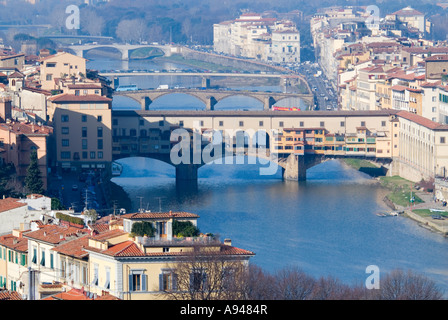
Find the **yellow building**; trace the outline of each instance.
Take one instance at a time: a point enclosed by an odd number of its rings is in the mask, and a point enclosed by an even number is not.
[[[78,78],[86,78],[86,59],[64,52],[58,52],[57,54],[48,56],[40,60],[40,82],[43,90],[52,90],[59,89],[56,83],[57,79],[65,79],[73,77]]]
[[[198,216],[190,213],[181,212],[155,213],[142,212],[123,216],[123,229],[128,230],[134,224],[140,222],[150,222],[156,230],[154,237],[133,237],[126,231],[114,230],[90,237],[88,245],[83,249],[89,253],[89,291],[102,295],[106,291],[122,300],[145,300],[152,299],[189,298],[184,293],[193,291],[197,294],[213,294],[212,283],[216,270],[216,262],[219,261],[221,274],[226,267],[237,268],[246,268],[250,257],[254,256],[252,252],[234,247],[228,242],[221,243],[216,237],[209,235],[194,237],[178,237],[172,234],[172,224],[175,220],[184,221],[195,221]],[[202,257],[200,268],[189,268],[194,265],[193,260],[198,257]],[[191,288],[184,288],[191,279]],[[188,275],[183,273],[188,269]]]
[[[111,106],[112,100],[106,97],[98,95],[86,95],[60,94],[48,98],[48,114],[54,128],[55,150],[54,160],[59,168],[70,170],[90,169],[94,168],[103,169],[107,169],[112,159],[112,121]]]

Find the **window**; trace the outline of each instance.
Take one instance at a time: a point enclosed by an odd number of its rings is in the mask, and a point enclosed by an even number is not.
[[[170,270],[162,270],[162,272],[159,276],[159,290],[162,291],[176,291],[177,289],[177,275]]]
[[[54,257],[53,253],[50,253],[50,268],[53,269],[54,269]]]
[[[65,147],[69,147],[69,139],[62,139],[62,146]]]
[[[87,127],[82,127],[82,137],[87,137]]]
[[[49,68],[53,68],[56,67],[56,63],[51,63],[49,62],[45,65]]]
[[[80,91],[79,90],[75,90],[75,96],[79,96],[80,95]]]
[[[365,121],[361,121],[361,125],[362,127],[365,126]]]
[[[98,264],[94,264],[94,268],[93,279],[91,283],[91,285],[96,286],[98,285],[98,278],[99,268]]]
[[[106,280],[104,286],[105,289],[110,289],[110,267],[106,267],[105,270],[106,268]]]
[[[179,126],[182,127],[184,126],[184,121],[182,120],[179,121]]]
[[[67,127],[62,127],[61,129],[61,133],[64,134],[69,134],[69,128]]]
[[[41,258],[40,265],[45,266],[45,252],[43,249],[41,252]]]
[[[320,122],[320,127],[325,127],[325,122],[323,121]]]
[[[86,139],[82,139],[82,149],[85,150],[88,148],[88,140]]]
[[[164,120],[160,120],[159,122],[159,126],[164,126]]]
[[[262,127],[263,127],[264,124],[263,121],[259,121],[259,126]]]
[[[69,151],[65,151],[61,152],[61,159],[71,159],[71,152]]]
[[[87,122],[87,115],[82,115],[82,122]]]
[[[61,115],[61,122],[69,122],[69,116],[67,115]]]
[[[382,127],[385,127],[386,125],[386,121],[382,121],[381,124]]]
[[[82,157],[83,159],[87,159],[88,157],[88,152],[84,151],[82,153]]]
[[[37,248],[34,247],[33,250],[33,254],[32,263],[35,264],[37,263]]]
[[[103,137],[103,128],[101,127],[97,127],[97,137]]]
[[[197,291],[202,290],[206,287],[206,283],[207,279],[205,271],[201,269],[193,269],[193,270],[190,274],[190,289]]]
[[[301,128],[302,127],[304,126],[304,122],[302,121],[301,120],[299,124]]]
[[[102,150],[103,148],[103,141],[102,139],[98,139],[97,144],[97,149]]]
[[[445,143],[445,137],[440,137],[440,143]]]
[[[219,121],[219,126],[223,126],[224,124],[224,122],[223,121]]]
[[[90,159],[95,159],[95,153],[96,152],[92,151],[90,153]]]
[[[243,121],[239,121],[239,125],[240,127],[244,126],[244,122]]]
[[[103,153],[104,152],[100,151],[98,153],[98,159],[103,159]]]
[[[102,117],[103,116],[99,115],[97,117],[97,122],[102,122]]]
[[[46,81],[51,81],[52,79],[52,74],[47,74],[46,77]]]
[[[136,129],[130,129],[130,135],[131,137],[135,137],[137,134],[137,133]]]
[[[340,124],[341,127],[344,127],[345,126],[345,122],[343,121],[341,121]]]
[[[118,119],[113,119],[113,125],[118,125]]]
[[[283,127],[284,126],[284,122],[282,121],[279,122],[279,127]]]
[[[135,270],[131,270],[131,272],[129,276],[129,291],[146,291],[147,276],[142,272],[144,271]]]

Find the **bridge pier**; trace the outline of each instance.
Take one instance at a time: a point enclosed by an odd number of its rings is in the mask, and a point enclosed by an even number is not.
[[[122,55],[122,59],[120,60],[127,61],[129,60],[129,50],[127,49],[121,49],[120,51]]]
[[[274,105],[276,101],[270,96],[266,96],[264,99],[264,110],[271,110],[273,105]]]
[[[216,105],[218,101],[214,98],[216,97],[211,96],[207,96],[206,99],[206,110],[214,110],[214,106]]]
[[[148,97],[142,97],[141,102],[141,110],[146,111],[144,110],[149,110],[149,106],[152,102],[152,100]]]
[[[198,171],[199,165],[195,164],[178,164],[180,165],[176,165],[176,181],[178,182],[193,181],[197,181],[198,177]]]
[[[209,89],[210,87],[210,78],[206,77],[202,77],[202,88],[204,88]]]
[[[305,159],[306,155],[296,155],[293,154],[289,155],[286,162],[286,166],[283,171],[283,177],[285,180],[296,181],[306,181],[306,173],[307,167]]]

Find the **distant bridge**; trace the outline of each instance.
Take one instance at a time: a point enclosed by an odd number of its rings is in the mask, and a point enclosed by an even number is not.
[[[108,48],[112,48],[118,50],[122,56],[121,60],[129,60],[130,54],[134,50],[142,48],[155,48],[159,49],[163,52],[165,56],[170,56],[172,52],[176,47],[170,46],[149,44],[145,45],[118,44],[96,44],[80,45],[76,45],[68,46],[67,48],[73,51],[76,55],[80,57],[84,57],[85,53],[93,49]]]
[[[206,110],[214,110],[214,106],[220,101],[228,97],[235,96],[246,96],[254,98],[262,102],[264,106],[264,110],[270,110],[275,103],[284,99],[291,98],[299,98],[305,100],[311,106],[315,98],[313,94],[286,93],[268,92],[242,91],[234,90],[217,90],[207,89],[203,90],[193,89],[167,89],[163,90],[147,90],[125,91],[118,91],[114,92],[114,96],[124,96],[133,99],[141,104],[141,110],[149,110],[149,107],[152,102],[161,97],[170,94],[186,94],[197,98],[206,105]]]

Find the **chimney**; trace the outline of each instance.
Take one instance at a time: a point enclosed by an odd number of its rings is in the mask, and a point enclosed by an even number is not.
[[[232,244],[231,239],[227,238],[225,239],[224,240],[224,245],[231,246]]]

